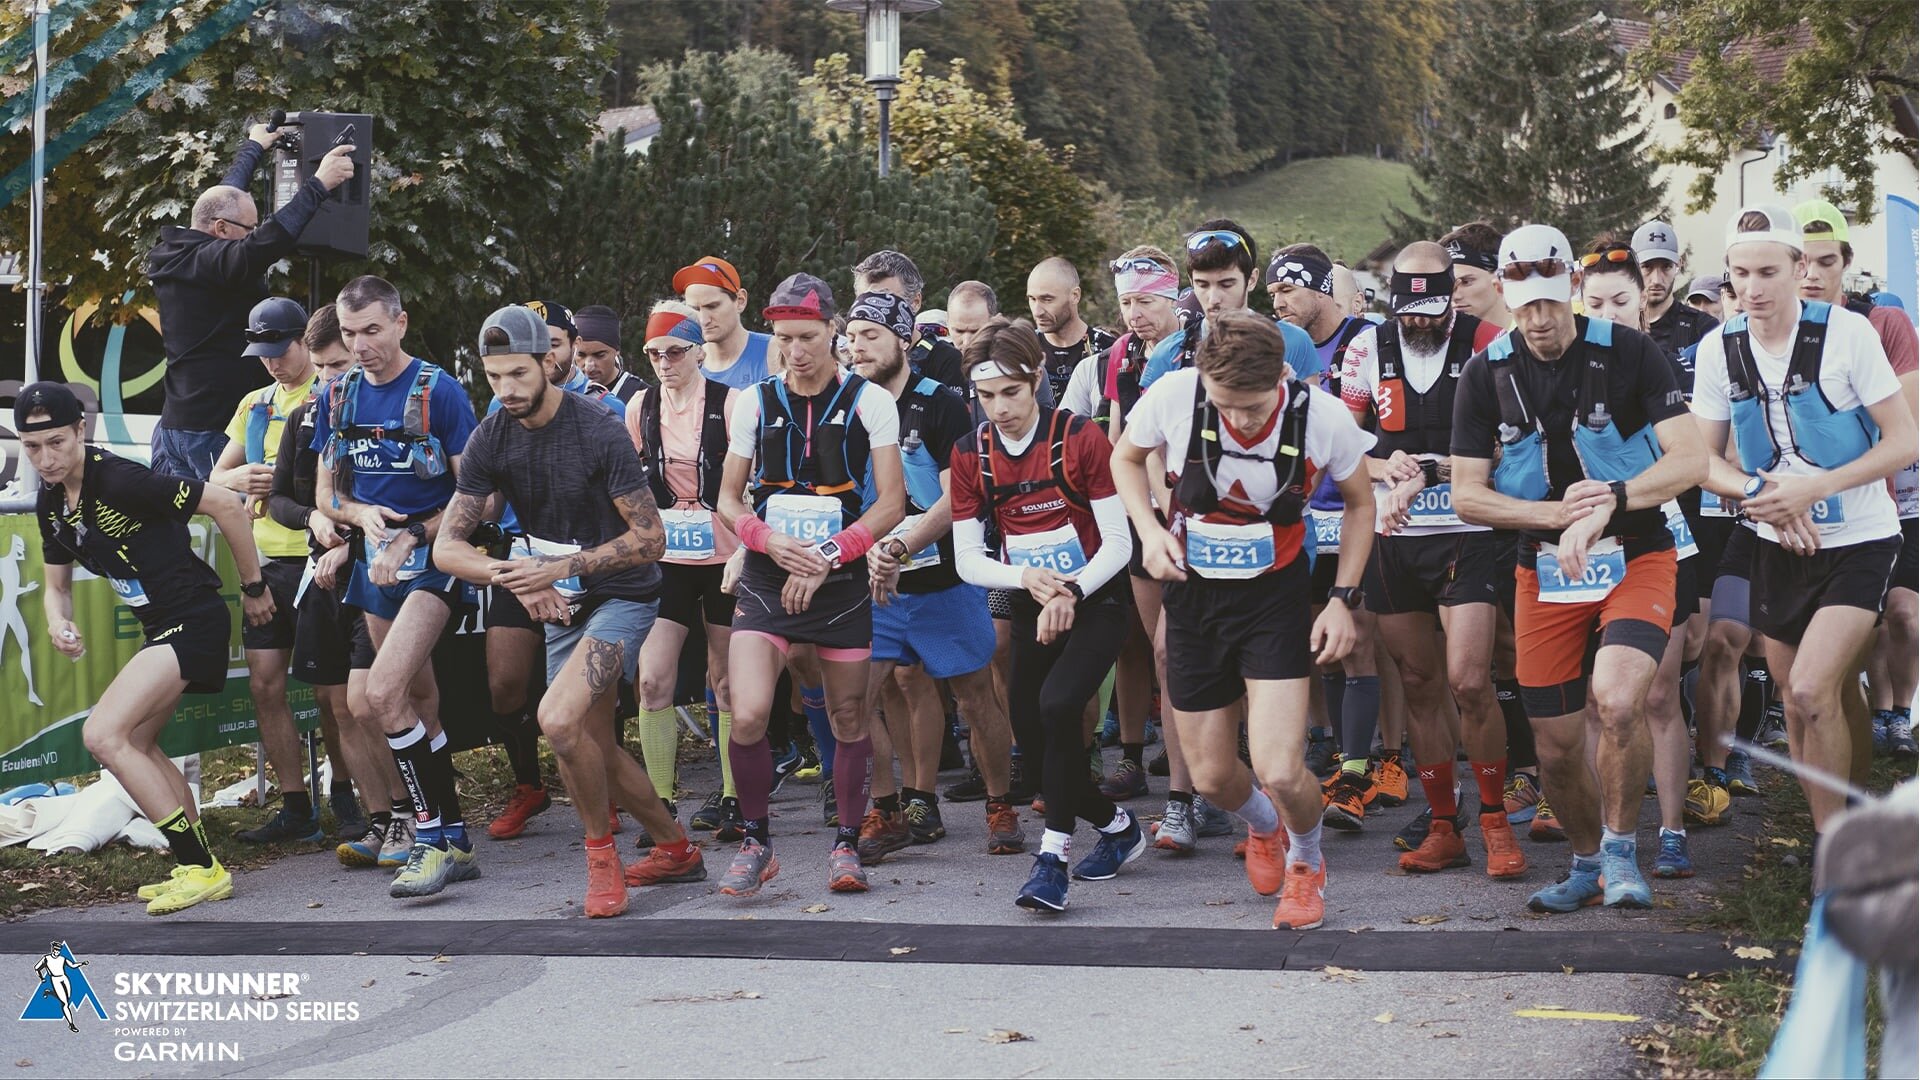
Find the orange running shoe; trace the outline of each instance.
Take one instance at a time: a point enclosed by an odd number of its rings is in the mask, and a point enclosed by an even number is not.
[[[829,889],[834,892],[865,892],[869,890],[868,880],[859,855],[852,845],[842,842],[833,847],[829,861]]]
[[[610,802],[609,811],[610,832],[615,835],[620,834],[623,830],[620,815],[620,811],[618,805]]]
[[[1384,807],[1398,807],[1404,803],[1408,795],[1408,777],[1400,761],[1398,753],[1385,755],[1373,764],[1372,775],[1376,793],[1374,798]]]
[[[1326,800],[1324,805],[1323,824],[1328,828],[1344,831],[1358,831],[1362,829],[1367,812],[1366,807],[1372,797],[1373,785],[1366,773],[1343,770],[1335,775],[1330,787],[1324,789]]]
[[[628,896],[618,853],[612,847],[586,849],[588,885],[583,908],[588,918],[614,917],[625,913],[628,908]]]
[[[1026,841],[1017,811],[1007,802],[994,803],[990,801],[987,805],[988,841],[987,850],[990,855],[1022,854],[1026,849]]]
[[[1296,930],[1307,930],[1320,927],[1324,920],[1324,892],[1327,879],[1326,865],[1323,858],[1320,869],[1310,870],[1304,863],[1296,862],[1288,866],[1280,900],[1275,910],[1273,921],[1273,929]]]
[[[1288,835],[1283,827],[1270,835],[1264,836],[1249,833],[1247,840],[1246,873],[1251,886],[1262,896],[1271,896],[1280,891],[1286,872],[1285,860],[1288,849]]]
[[[1435,815],[1425,839],[1415,850],[1404,853],[1399,857],[1399,865],[1403,871],[1423,873],[1435,872],[1451,868],[1471,865],[1463,838],[1456,832],[1454,820]]]
[[[1486,853],[1488,876],[1497,879],[1515,878],[1523,875],[1527,868],[1527,863],[1504,811],[1480,814],[1480,829]]]
[[[1242,860],[1246,860],[1248,856],[1249,842],[1249,838],[1244,836],[1234,845],[1233,852],[1234,859]]]
[[[683,859],[670,855],[664,847],[657,846],[649,850],[645,858],[628,865],[625,870],[625,879],[628,885],[638,886],[704,881],[708,875],[700,848],[690,846],[689,854]]]
[[[542,785],[517,785],[505,808],[488,826],[488,834],[495,839],[507,839],[517,837],[523,833],[530,817],[549,808],[551,804],[550,796]]]
[[[871,865],[881,862],[888,854],[908,847],[912,841],[909,825],[903,813],[897,810],[890,815],[875,807],[870,809],[862,821],[858,835],[856,850],[862,864]]]

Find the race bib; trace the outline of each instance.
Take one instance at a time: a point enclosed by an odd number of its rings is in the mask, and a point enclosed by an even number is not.
[[[910,553],[908,560],[910,564],[902,567],[902,572],[911,572],[939,565],[941,561],[937,539],[918,552]],[[909,532],[925,515],[915,514],[907,517],[883,539],[898,537],[904,542]]]
[[[661,516],[665,533],[666,549],[665,558],[670,561],[697,561],[710,558],[716,554],[713,513],[703,508],[661,510]]]
[[[533,536],[515,537],[509,558],[515,560],[532,558],[538,556],[565,557],[580,553],[581,545],[543,540]],[[552,586],[563,597],[570,601],[579,599],[586,591],[578,575],[572,575],[555,581]]]
[[[1188,519],[1186,523],[1186,552],[1188,569],[1207,579],[1246,579],[1255,577],[1272,568],[1275,561],[1275,545],[1272,525],[1264,522],[1241,525],[1220,524]]]
[[[403,582],[414,579],[427,572],[431,547],[429,544],[420,544],[413,549],[396,573],[397,579]],[[363,549],[366,561],[370,565],[388,545],[385,541],[377,543],[368,537],[363,543]]]
[[[1893,485],[1898,517],[1904,519],[1920,517],[1920,462],[1910,464],[1895,475]]]
[[[1823,532],[1843,525],[1845,520],[1843,496],[1836,495],[1814,503],[1809,509],[1813,524]]]
[[[148,606],[149,598],[140,579],[123,579],[108,577],[108,581],[121,602],[132,608]]]
[[[1569,580],[1563,573],[1558,560],[1555,545],[1542,543],[1536,561],[1536,571],[1539,582],[1539,598],[1542,602],[1569,604],[1591,603],[1604,599],[1625,578],[1626,564],[1624,550],[1618,538],[1608,538],[1596,542],[1589,550],[1584,572],[1580,577]]]
[[[1678,501],[1670,500],[1662,505],[1667,528],[1673,539],[1677,553],[1677,559],[1684,560],[1698,554],[1697,544]]]
[[[1005,543],[1008,561],[1012,565],[1048,569],[1064,576],[1075,575],[1087,565],[1087,557],[1076,530],[1070,523],[1044,533],[1006,536]]]
[[[1341,541],[1343,512],[1331,512],[1309,511],[1309,516],[1312,526],[1312,533],[1315,550],[1320,553],[1337,552]]]
[[[1731,518],[1734,514],[1726,505],[1724,500],[1717,494],[1703,488],[1701,492],[1700,514],[1705,517]]]
[[[842,503],[832,496],[812,496],[788,494],[775,494],[768,500],[765,521],[776,532],[809,545],[815,545],[831,538],[842,529]]]
[[[1462,523],[1453,509],[1451,483],[1444,483],[1433,487],[1423,488],[1415,498],[1409,509],[1409,527],[1454,526]]]

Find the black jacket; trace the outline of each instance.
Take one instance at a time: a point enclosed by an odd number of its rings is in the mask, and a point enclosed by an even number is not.
[[[308,179],[289,203],[242,240],[222,240],[194,229],[168,226],[147,256],[145,268],[156,294],[167,364],[161,425],[175,430],[214,432],[223,430],[244,394],[264,383],[260,362],[244,356],[246,319],[253,305],[268,295],[264,275],[274,263],[293,254],[299,236],[329,193],[317,179]],[[221,183],[246,189],[264,151],[249,139]]]

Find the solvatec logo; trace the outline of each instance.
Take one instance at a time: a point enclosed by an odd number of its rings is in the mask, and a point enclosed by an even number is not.
[[[88,963],[77,959],[64,941],[50,942],[49,951],[39,959],[34,972],[39,976],[39,986],[20,1017],[21,1020],[64,1020],[71,1031],[78,1033],[77,1016],[89,1008],[97,1020],[106,1021],[107,1013],[83,971]]]

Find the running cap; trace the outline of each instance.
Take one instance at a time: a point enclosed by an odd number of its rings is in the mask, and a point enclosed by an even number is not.
[[[270,297],[261,301],[251,309],[244,335],[249,344],[242,355],[257,357],[276,358],[283,356],[293,342],[300,340],[305,331],[308,313],[297,301],[283,297]]]
[[[1725,247],[1729,252],[1736,246],[1755,243],[1779,243],[1791,249],[1797,256],[1804,251],[1801,228],[1793,213],[1779,204],[1758,204],[1741,208],[1728,219]],[[1743,230],[1740,223],[1751,214],[1759,214],[1765,218],[1765,229]]]
[[[1846,243],[1850,242],[1848,223],[1843,213],[1832,203],[1823,199],[1810,199],[1797,204],[1792,210],[1804,237]],[[1816,223],[1822,223],[1826,228],[1818,230],[1808,229]]]
[[[829,323],[833,320],[836,310],[830,286],[820,278],[803,272],[794,274],[783,280],[775,289],[761,315],[770,322],[782,319],[811,319]]]
[[[509,305],[493,312],[484,322],[477,340],[478,356],[525,355],[543,359],[551,347],[547,321],[529,305]],[[509,339],[506,345],[489,345],[486,341],[488,330],[502,329]]]
[[[1664,259],[1679,265],[1680,253],[1675,231],[1671,225],[1664,221],[1654,220],[1641,225],[1632,235],[1631,246],[1636,261],[1642,265],[1652,261]]]
[[[1534,301],[1545,300],[1564,304],[1572,301],[1572,271],[1577,265],[1570,243],[1559,229],[1546,224],[1528,224],[1504,236],[1499,247],[1499,272],[1503,299],[1509,309],[1516,310]],[[1526,276],[1517,280],[1507,276],[1522,266],[1531,267]],[[1561,263],[1557,273],[1544,275],[1542,264]]]
[[[545,325],[564,330],[573,336],[578,337],[578,330],[571,311],[565,306],[553,301],[531,300],[523,304],[545,320]],[[541,356],[546,351],[542,349]]]
[[[84,407],[70,388],[63,383],[42,380],[23,388],[16,397],[14,408],[14,429],[21,434],[65,427],[84,419]],[[47,415],[45,420],[30,421],[28,417],[43,410]]]
[[[689,286],[697,284],[713,286],[731,293],[739,293],[743,288],[739,273],[731,263],[717,256],[708,255],[677,271],[672,280],[673,291],[684,296]]]
[[[1691,300],[1696,297],[1704,297],[1711,300],[1717,300],[1725,279],[1722,275],[1702,275],[1693,279],[1684,299]]]

